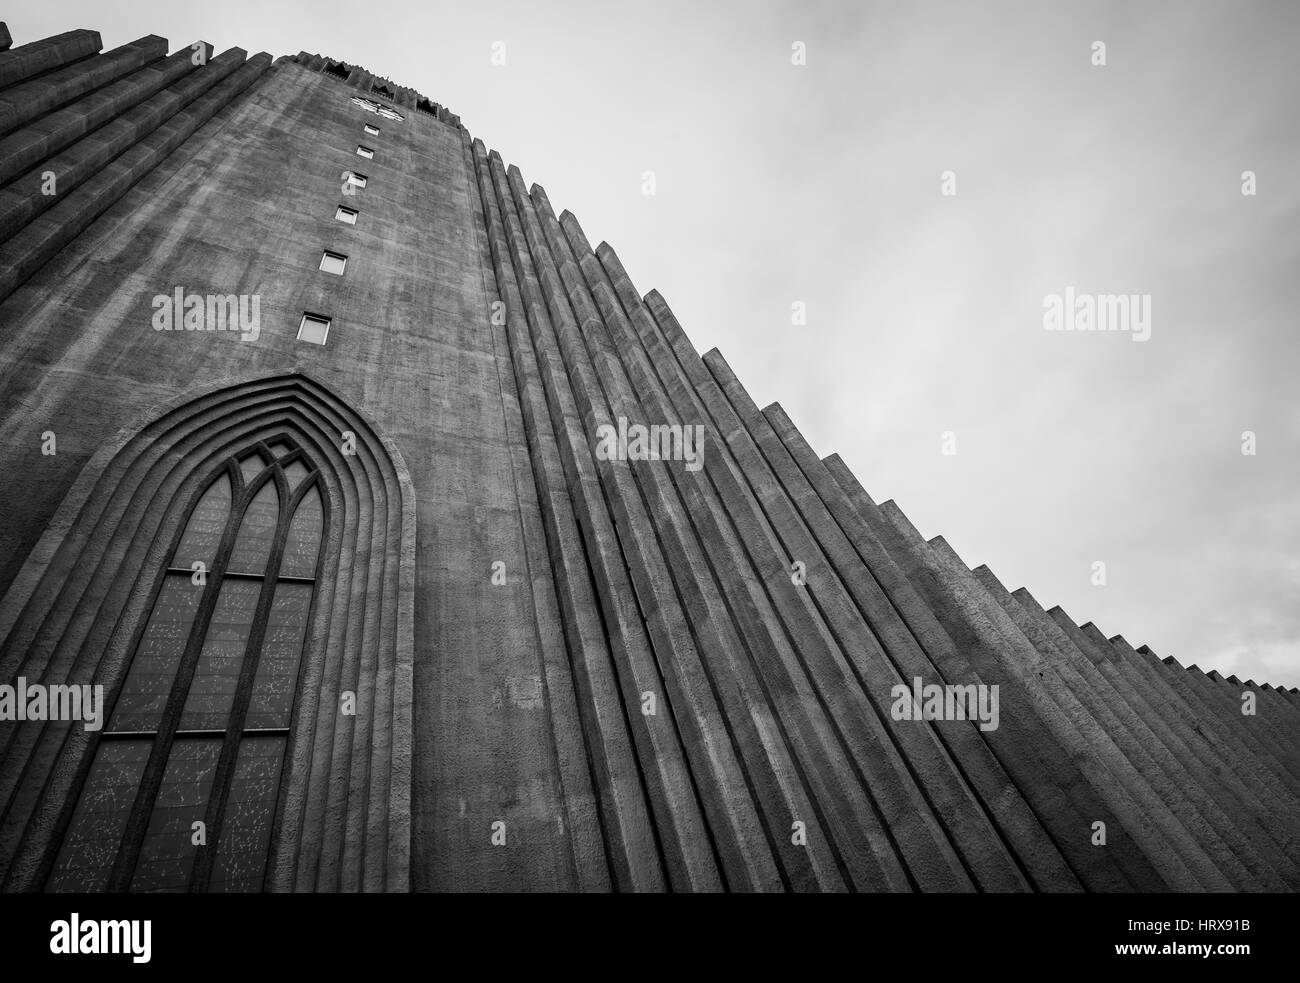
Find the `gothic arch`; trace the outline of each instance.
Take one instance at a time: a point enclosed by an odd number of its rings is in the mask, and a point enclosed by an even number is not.
[[[316,467],[327,520],[282,774],[281,797],[265,880],[266,890],[407,890],[409,886],[415,500],[408,473],[396,446],[342,399],[302,373],[219,385],[158,407],[143,424],[123,429],[89,460],[0,605],[0,680],[101,685],[112,708],[161,586],[162,572],[198,499],[230,457],[284,438]],[[100,738],[77,723],[29,721],[0,730],[0,881],[6,891],[44,889]],[[340,714],[340,694],[356,694],[356,714]]]

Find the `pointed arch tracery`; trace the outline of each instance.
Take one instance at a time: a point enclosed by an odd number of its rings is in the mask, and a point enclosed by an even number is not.
[[[409,857],[415,509],[409,478],[396,447],[347,404],[315,381],[298,374],[212,388],[196,398],[177,400],[141,426],[123,431],[87,464],[48,531],[0,603],[0,676],[104,685],[109,710],[102,733],[35,723],[0,735],[0,881],[10,890],[407,890]],[[207,847],[184,851],[196,816],[206,825]],[[339,694],[356,693],[356,715],[339,714]]]
[[[255,444],[220,465],[190,513],[162,576],[157,598],[104,731],[47,886],[50,890],[259,891],[263,884],[301,658],[317,574],[325,518],[316,466],[286,433]],[[212,850],[185,849],[185,832],[214,845]]]

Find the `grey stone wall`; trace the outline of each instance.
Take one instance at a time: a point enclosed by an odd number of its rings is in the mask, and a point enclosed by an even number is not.
[[[716,350],[700,357],[659,293],[639,294],[609,245],[590,246],[576,219],[469,135],[446,107],[357,66],[306,53],[280,59],[145,38],[104,55],[93,31],[0,50],[0,558],[0,668],[11,675],[66,666],[110,684],[121,675],[107,627],[145,565],[122,566],[117,587],[77,568],[73,553],[104,538],[75,489],[94,486],[164,413],[218,393],[294,393],[284,418],[322,448],[355,418],[376,450],[351,498],[348,462],[339,460],[338,496],[370,533],[337,546],[338,573],[385,569],[334,622],[325,617],[307,657],[322,668],[298,699],[316,708],[314,731],[338,736],[293,760],[297,821],[285,824],[275,890],[1140,890],[1290,890],[1300,886],[1300,695],[1202,674],[1006,590],[986,568],[969,569],[941,539],[924,541],[892,502],[877,505],[836,457],[819,458],[778,405],[759,410]],[[7,889],[35,888],[86,752],[50,728],[0,723],[0,873]],[[260,332],[154,330],[154,301],[175,291],[259,298]],[[896,720],[894,686],[924,683],[999,688],[998,727],[969,720]],[[703,460],[608,460],[598,452],[600,427],[636,424],[703,428]],[[385,680],[356,726],[331,720],[327,665]],[[118,533],[124,552],[166,504],[130,498]],[[199,451],[157,447],[157,466],[183,480]],[[332,318],[324,346],[296,340],[304,311]],[[341,278],[317,269],[323,249],[349,257]],[[372,626],[352,656],[336,628]],[[344,172],[365,172],[367,187],[346,194]],[[355,226],[334,220],[340,204],[359,211]],[[78,623],[70,596],[92,606]],[[309,427],[315,405],[335,408]]]

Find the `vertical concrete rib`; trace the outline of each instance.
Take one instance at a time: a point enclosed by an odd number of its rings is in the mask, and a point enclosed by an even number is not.
[[[1118,826],[1116,816],[1084,778],[1071,755],[1050,734],[1041,718],[1028,707],[1028,699],[1012,678],[1013,712],[1002,714],[999,727],[982,735],[1027,798],[1084,884],[1091,890],[1164,890],[1168,885],[1130,842],[1120,851],[1096,849],[1090,842],[1091,823],[1099,820]],[[949,646],[936,645],[931,654],[944,660],[938,665],[950,683],[1008,686],[1008,682],[987,637],[980,634],[960,614],[948,589],[925,559],[924,542],[909,524],[902,528],[886,516],[837,457],[827,460],[829,469],[922,600],[921,610],[937,618]]]
[[[1058,606],[1046,612],[1090,659],[1104,668],[1108,663],[1117,670],[1121,678],[1131,685],[1141,686],[1145,683],[1152,685],[1151,706],[1170,720],[1180,720],[1188,737],[1188,746],[1222,757],[1225,765],[1221,778],[1240,783],[1256,801],[1263,803],[1264,811],[1293,816],[1300,810],[1283,805],[1280,798],[1285,792],[1260,774],[1260,765],[1251,755],[1242,753],[1231,739],[1223,740],[1221,728],[1194,693],[1177,685],[1177,681],[1166,681],[1144,673],[1143,666],[1118,659],[1114,653],[1101,648]],[[1293,860],[1300,859],[1290,844],[1283,847]]]
[[[775,403],[763,411],[764,421],[757,425],[763,429],[768,457],[792,499],[799,503],[801,513],[903,679],[933,681],[941,675],[885,593],[865,558],[883,553],[879,545],[865,541],[870,534],[863,523],[854,521],[847,499],[782,408]],[[978,807],[977,828],[998,836],[998,828],[984,817],[990,803],[1001,803],[1004,807],[996,823],[1038,854],[1051,843],[1018,794],[1004,795],[1010,781],[988,752],[973,722],[933,723],[928,725],[951,759],[963,788],[970,786],[970,808],[955,818],[969,838],[973,835],[971,810]],[[926,774],[933,774],[936,766],[922,762]],[[1058,853],[1055,858],[1060,869],[1065,867]],[[982,786],[983,793],[975,793],[973,786]]]
[[[827,674],[814,664],[811,679],[806,664],[830,661],[815,630],[807,632],[796,646],[791,639],[799,621],[789,611],[801,603],[801,593],[791,581],[780,544],[761,511],[724,440],[711,439],[694,481],[689,472],[671,471],[720,580],[735,622],[754,660],[764,690],[809,787],[812,803],[833,839],[849,882],[859,889],[886,890],[892,884],[905,888],[908,882],[864,780],[848,755],[840,731],[813,679]],[[618,352],[642,401],[659,419],[710,430],[710,416],[612,249],[604,242],[595,250],[601,270],[590,267],[592,278],[599,283],[598,297],[608,296],[611,309],[617,299],[620,316],[605,315]]]
[[[675,890],[718,890],[726,885],[695,787],[677,726],[671,714],[648,716],[641,711],[643,693],[664,694],[664,683],[630,577],[596,473],[587,434],[580,419],[541,282],[555,276],[546,264],[535,268],[526,224],[533,226],[531,237],[541,246],[534,224],[520,217],[528,200],[516,168],[507,173],[495,152],[489,156],[489,166],[521,295],[532,347],[570,498],[578,521],[609,644],[617,669],[617,683],[623,694],[624,713],[635,742],[670,881]]]
[[[884,642],[878,633],[882,625],[869,624],[817,538],[805,523],[806,512],[838,555],[840,568],[848,572],[854,586],[865,592],[869,573],[849,559],[852,549],[826,515],[817,516],[815,495],[800,475],[776,435],[719,354],[713,350],[703,360],[760,455],[756,473],[763,477],[756,489],[770,515],[786,517],[776,523],[790,558],[807,564],[807,588],[811,598],[826,619],[853,668],[853,674],[885,746],[895,754],[909,784],[913,784],[937,828],[950,839],[975,879],[986,887],[1004,890],[1017,883],[1023,889],[1025,882],[928,721],[890,721],[894,686],[910,686],[883,648],[892,641],[896,647],[912,641],[897,621],[882,626],[893,637]]]
[[[1244,687],[1234,675],[1225,679],[1216,671],[1190,676],[1187,681],[1198,690],[1206,705],[1210,707],[1227,730],[1238,734],[1247,740],[1267,767],[1276,772],[1281,780],[1294,790],[1300,765],[1295,759],[1291,741],[1285,731],[1267,714],[1243,712],[1245,705],[1241,695]],[[1109,646],[1116,649],[1114,656],[1128,662],[1138,657],[1125,642],[1123,646]]]
[[[0,135],[5,134],[135,70],[149,62],[166,56],[168,47],[166,39],[152,34],[104,53],[12,87],[0,93]]]
[[[783,886],[772,840],[759,814],[745,770],[695,638],[695,628],[676,591],[669,564],[626,462],[614,459],[594,468],[610,507],[617,519],[617,529],[666,683],[674,716],[686,737],[685,742],[700,796],[732,887],[748,890],[773,890]],[[579,327],[582,312],[573,311],[568,287],[577,275],[570,260],[554,255],[551,243],[559,244],[561,232],[542,191],[536,184],[527,195],[516,171],[510,173],[534,261],[542,272],[542,284],[576,402],[591,441],[602,427],[617,427],[609,413]]]
[[[892,688],[896,685],[908,686],[917,675],[929,676],[933,669],[828,511],[787,449],[781,431],[789,437],[794,427],[777,405],[760,414],[720,356],[714,364],[705,359],[721,382],[801,522],[795,534],[818,568],[827,567],[830,575],[808,579],[814,597],[834,620],[860,664],[860,672],[884,720],[889,718],[884,706],[893,702]],[[989,889],[1002,890],[1026,886],[1009,853],[939,735],[934,721],[893,721],[892,733],[953,841],[983,886]]]
[[[1200,808],[1190,802],[1190,776],[1183,775],[1172,758],[1148,728],[1142,728],[1141,740],[1132,727],[1138,726],[1125,702],[1112,692],[1094,687],[1095,673],[1086,679],[1066,649],[1058,646],[1056,639],[1043,633],[985,566],[971,572],[993,602],[997,602],[1094,720],[1128,763],[1118,766],[1120,774],[1136,774],[1135,798],[1149,804],[1153,798],[1170,813],[1165,822],[1181,837],[1189,837],[1206,854],[1222,875],[1234,886],[1260,890],[1281,885],[1278,879],[1262,880],[1258,855],[1242,838],[1236,836],[1231,846],[1203,808],[1213,808],[1213,803],[1203,796]],[[1181,784],[1174,775],[1187,780]]]
[[[95,54],[101,50],[102,42],[98,32],[82,29],[78,29],[4,51],[0,51],[0,90],[26,79]]]
[[[243,51],[227,52],[200,71],[193,73],[85,136],[55,156],[46,160],[0,192],[0,239],[12,238],[24,226],[53,206],[120,156],[156,131],[175,115],[232,74],[244,63]],[[57,195],[36,193],[45,183],[49,174],[57,181]]]
[[[860,563],[870,579],[859,602],[867,606],[872,623],[894,621],[899,639],[892,651],[905,678],[945,679],[925,645],[951,649],[951,642],[930,616],[918,632],[903,613],[908,608],[929,614],[881,544],[855,510],[847,494],[783,411],[775,406],[764,414],[828,515],[851,545],[854,553],[843,557],[836,565]],[[1042,890],[1080,890],[1081,885],[1024,798],[972,723],[951,722],[935,725],[936,735],[943,741],[979,798],[982,807],[991,813],[1011,852],[1021,859],[1029,880]]]
[[[1228,685],[1223,691],[1207,693],[1206,708],[1213,712],[1228,733],[1236,733],[1241,740],[1232,742],[1239,751],[1251,755],[1267,773],[1272,775],[1278,787],[1285,790],[1300,812],[1300,790],[1294,770],[1297,766],[1295,753],[1283,732],[1274,728],[1272,721],[1243,713],[1243,703],[1238,692]],[[1108,640],[1092,623],[1081,626],[1081,631],[1107,657],[1141,672],[1154,675],[1159,671],[1139,654],[1120,635]],[[1208,678],[1200,677],[1207,685]]]
[[[722,555],[729,543],[719,524],[707,522],[711,514],[703,491],[708,479],[697,471],[688,471],[685,460],[632,461],[630,467],[670,560],[670,569],[686,608],[692,613],[698,647],[739,749],[750,783],[789,882],[796,889],[842,890],[845,885],[827,831],[816,822],[803,771],[793,759],[786,730],[777,717],[730,607],[736,596],[725,597],[712,559]],[[556,241],[551,248],[565,257],[561,272],[574,271],[569,296],[580,316],[589,355],[598,369],[611,415],[659,427],[682,424],[663,396],[648,365],[635,357],[640,347],[611,284],[573,216],[566,211],[559,222],[568,242]],[[800,820],[811,833],[804,844],[792,843],[791,826]],[[699,451],[705,450],[702,429]]]
[[[1294,867],[1270,838],[1231,820],[1214,788],[1206,788],[1198,776],[1199,765],[1135,688],[1116,683],[1081,653],[1077,647],[1041,609],[1031,610],[1017,596],[1008,592],[987,567],[980,566],[973,573],[1010,614],[1036,648],[1072,677],[1075,691],[1113,735],[1117,734],[1131,760],[1148,776],[1163,774],[1168,779],[1159,778],[1166,801],[1177,804],[1179,817],[1187,824],[1198,825],[1198,816],[1211,825],[1214,834],[1230,847],[1250,873],[1242,883],[1257,883],[1256,889],[1284,889],[1285,879],[1295,875]],[[1228,803],[1235,812],[1240,804]]]
[[[973,889],[972,880],[938,822],[862,686],[838,640],[821,624],[796,641],[797,648],[825,644],[826,657],[808,657],[810,671],[821,673],[823,698],[828,702],[855,761],[862,770],[885,821],[885,826],[919,887],[944,890]],[[725,438],[759,496],[772,491],[771,482],[759,480],[766,468],[753,444],[734,443],[743,432],[743,427],[714,416],[714,426]],[[721,412],[726,399],[717,385],[699,390],[705,403]],[[774,527],[784,534],[800,525],[797,517],[784,502],[784,521],[774,521]],[[783,558],[781,577],[788,579],[790,571]]]
[[[49,114],[0,140],[0,185],[6,184],[31,166],[52,156],[88,133],[119,116],[196,69],[189,48],[153,63],[83,97],[72,104]],[[214,53],[208,45],[208,60],[210,65]]]
[[[1159,688],[1181,694],[1170,701],[1169,709],[1184,716],[1195,732],[1212,737],[1242,776],[1265,802],[1276,802],[1278,808],[1300,814],[1300,804],[1289,781],[1279,773],[1277,763],[1267,754],[1262,754],[1254,734],[1236,730],[1237,740],[1232,736],[1239,724],[1231,715],[1225,716],[1197,687],[1213,685],[1201,673],[1189,673],[1180,678],[1161,680],[1141,658],[1116,650],[1093,625],[1076,626],[1059,606],[1048,612],[1069,634],[1093,652],[1098,660],[1111,662],[1132,674],[1144,676]]]
[[[564,541],[545,527],[553,524],[553,489],[547,480],[546,463],[562,478],[562,471],[547,420],[545,434],[551,438],[545,450],[538,446],[535,405],[528,405],[527,398],[540,399],[535,363],[521,366],[518,339],[511,339],[510,317],[524,318],[524,308],[505,246],[505,235],[486,165],[486,152],[481,142],[471,145],[467,134],[462,133],[468,172],[474,176],[475,201],[483,217],[488,266],[495,280],[493,295],[505,303],[505,322],[490,316],[505,409],[513,435],[511,451],[527,551],[525,559],[537,622],[539,646],[544,654],[544,679],[565,803],[580,888],[585,891],[609,890],[611,864],[617,884],[624,890],[662,890],[664,886],[631,749],[614,688],[606,671],[599,708],[579,702],[578,693],[590,694],[590,685],[581,686],[581,648],[566,646],[566,620],[572,623],[578,647],[582,645],[580,623],[592,640],[592,657],[606,670],[610,659],[600,636],[584,559],[572,555],[573,540]],[[559,598],[567,577],[579,576],[585,608],[578,615],[568,595],[570,619],[563,618]],[[607,739],[598,721],[601,709],[610,725]]]
[[[1115,744],[1062,681],[1051,665],[1031,646],[1000,606],[988,599],[966,566],[940,536],[927,542],[936,565],[951,586],[962,593],[965,616],[978,621],[1005,641],[996,653],[1008,673],[1015,676],[1031,700],[1029,707],[1043,715],[1056,737],[1078,753],[1078,763],[1088,781],[1119,816],[1129,836],[1147,860],[1157,865],[1168,881],[1183,890],[1231,890],[1231,884],[1204,851],[1183,829],[1164,803],[1157,798]],[[890,514],[896,518],[902,516],[894,508]]]
[[[0,249],[0,300],[6,297],[123,195],[177,147],[254,82],[270,65],[270,56],[262,52],[248,61],[208,93],[183,108],[151,134],[129,148],[98,173],[61,199],[42,216],[29,224]]]

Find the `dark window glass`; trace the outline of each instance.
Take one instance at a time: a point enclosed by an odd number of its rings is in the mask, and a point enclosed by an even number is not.
[[[173,686],[182,655],[186,647],[204,588],[194,584],[192,574],[168,572],[109,722],[110,731],[149,731],[157,729]]]
[[[180,730],[225,730],[233,707],[237,684],[261,589],[261,583],[255,580],[230,579],[223,581],[188,693],[180,724]]]
[[[249,485],[266,467],[266,463],[257,452],[240,459],[239,465],[245,486]]]
[[[246,737],[240,742],[235,770],[225,810],[225,817],[209,889],[214,892],[252,892],[261,890],[268,855],[286,739],[277,735]]]
[[[222,534],[228,521],[231,504],[231,488],[229,479],[223,475],[203,496],[191,516],[171,566],[179,568],[191,568],[195,562],[202,562],[207,570],[212,567]]]
[[[302,455],[284,466],[279,459],[299,452],[282,436],[267,445],[278,460],[268,464],[257,451],[231,459],[244,480],[238,493],[220,471],[186,520],[105,729],[99,739],[46,888],[53,891],[260,891],[265,875],[295,695],[314,592],[315,569],[325,529],[319,474]],[[282,510],[274,472],[280,471],[291,489],[290,507]],[[196,822],[205,822],[206,842],[196,842]],[[205,576],[196,578],[189,565],[202,561]]]
[[[50,891],[99,892],[107,889],[109,876],[152,745],[151,740],[119,740],[100,743],[56,860],[49,887]]]
[[[177,739],[172,745],[166,768],[152,811],[148,828],[134,873],[131,890],[151,892],[187,891],[196,856],[193,824],[204,820],[222,744],[220,737],[194,739]]]
[[[307,624],[312,591],[311,584],[283,582],[277,585],[254,681],[246,728],[287,728]]]
[[[264,573],[271,549],[279,515],[278,495],[273,481],[267,481],[259,490],[247,509],[237,538],[228,569],[233,572],[260,575]]]
[[[285,546],[281,570],[281,575],[308,578],[314,577],[323,526],[323,514],[321,500],[317,488],[313,487],[304,496],[294,516]]]
[[[291,491],[295,490],[300,483],[307,477],[309,472],[301,460],[296,460],[285,467],[285,474]]]

